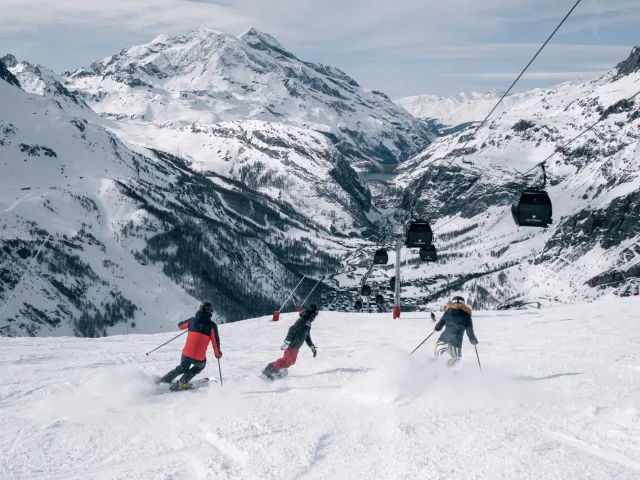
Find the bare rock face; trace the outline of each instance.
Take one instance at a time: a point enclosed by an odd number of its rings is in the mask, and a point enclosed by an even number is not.
[[[636,72],[640,69],[640,46],[636,46],[632,51],[629,57],[625,60],[616,66],[617,73],[616,78],[629,75]]]
[[[21,88],[20,82],[13,73],[9,70],[7,66],[4,62],[5,57],[2,58],[4,59],[0,59],[0,79],[3,80],[11,85]]]

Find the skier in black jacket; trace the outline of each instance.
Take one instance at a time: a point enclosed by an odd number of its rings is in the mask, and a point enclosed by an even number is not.
[[[450,358],[447,362],[447,367],[452,367],[459,362],[462,356],[461,350],[464,332],[466,331],[469,340],[472,345],[477,345],[478,341],[473,331],[472,314],[471,308],[464,303],[464,298],[460,296],[456,296],[446,305],[444,315],[436,325],[434,330],[439,331],[445,329],[438,340],[433,358],[448,354]]]
[[[317,349],[310,336],[311,325],[319,313],[316,305],[312,304],[308,309],[300,313],[298,320],[289,328],[286,338],[281,348],[284,352],[283,358],[268,364],[262,372],[265,377],[272,379],[276,376],[286,376],[288,368],[296,362],[299,350],[303,343],[306,343],[310,348],[315,359],[317,353]]]

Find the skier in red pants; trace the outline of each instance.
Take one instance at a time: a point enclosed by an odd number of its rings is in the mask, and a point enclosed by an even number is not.
[[[286,376],[288,372],[288,368],[296,362],[299,350],[302,345],[305,341],[312,351],[314,359],[317,354],[317,348],[313,343],[310,336],[311,325],[319,313],[316,305],[312,304],[308,309],[300,313],[298,320],[290,327],[285,341],[281,347],[284,353],[282,358],[272,363],[269,363],[262,372],[265,377],[269,379]]]

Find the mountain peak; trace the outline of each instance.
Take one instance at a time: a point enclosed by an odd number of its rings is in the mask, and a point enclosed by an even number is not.
[[[0,61],[8,68],[12,68],[16,66],[19,63],[15,56],[11,54],[7,54],[3,57],[0,57]]]
[[[0,61],[0,79],[5,81],[11,85],[21,88],[20,82],[12,72],[7,67],[4,62],[4,56]]]
[[[215,36],[227,36],[226,34],[217,30],[202,26],[197,29],[189,33],[188,35],[193,35],[195,34],[206,37]]]
[[[153,44],[163,44],[168,42],[169,36],[168,34],[162,34],[158,36],[149,43]]]
[[[182,43],[191,41],[202,42],[223,37],[229,37],[228,34],[203,26],[181,35],[173,36],[166,34],[161,34],[147,44],[136,47],[131,47],[129,48],[152,47],[158,47],[162,48],[162,45],[170,46],[171,44]]]
[[[640,70],[640,45],[633,47],[631,54],[627,59],[620,63],[616,66],[617,72],[616,78],[623,77]]]
[[[285,47],[276,39],[272,36],[253,27],[252,27],[237,37],[238,39],[243,41],[255,49],[266,51],[275,52],[289,58],[296,59],[294,55],[287,51]]]

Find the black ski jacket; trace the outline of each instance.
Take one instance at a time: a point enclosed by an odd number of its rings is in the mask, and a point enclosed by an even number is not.
[[[299,350],[303,343],[306,342],[309,347],[313,347],[314,345],[310,335],[311,325],[313,321],[318,315],[317,311],[313,312],[309,310],[302,311],[298,319],[289,329],[286,337],[285,342],[289,344],[289,349]]]
[[[474,333],[471,315],[471,308],[464,304],[458,303],[449,303],[445,309],[445,313],[439,322],[435,325],[435,331],[441,331],[444,327],[445,329],[438,341],[451,345],[457,348],[461,348],[465,329],[469,339],[472,344],[477,344],[477,340]]]

